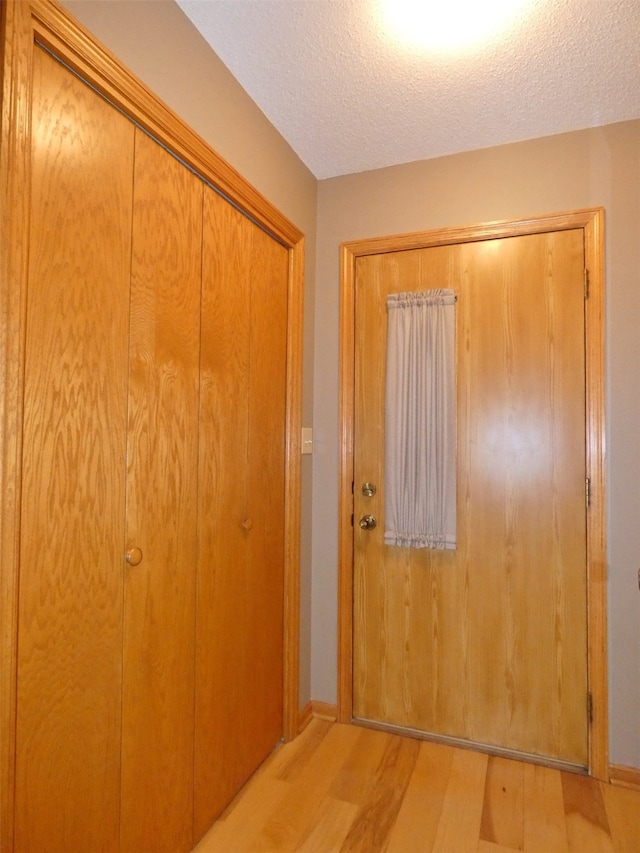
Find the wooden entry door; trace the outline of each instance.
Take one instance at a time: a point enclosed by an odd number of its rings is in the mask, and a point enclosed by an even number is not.
[[[588,763],[586,586],[584,237],[582,228],[357,257],[355,271],[355,394],[354,443],[353,716],[358,719],[393,725],[586,767]],[[457,549],[450,552],[384,546],[384,384],[387,293],[450,287],[457,292]],[[357,521],[367,513],[378,517],[375,530],[362,530]],[[362,494],[365,481],[378,485],[374,497]]]

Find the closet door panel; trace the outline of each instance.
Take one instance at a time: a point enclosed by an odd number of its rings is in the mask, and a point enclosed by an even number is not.
[[[195,838],[200,837],[248,777],[248,756],[252,734],[248,726],[246,682],[251,678],[251,626],[248,621],[249,583],[247,541],[252,532],[247,503],[247,469],[248,447],[251,241],[251,221],[210,189],[205,187],[203,259],[199,505],[199,535],[196,670]]]
[[[141,549],[126,570],[125,607],[122,775],[122,850],[187,851],[192,845],[194,652],[198,447],[200,300],[203,183],[139,129],[136,134],[131,302],[131,321],[127,490],[127,549]]]
[[[195,837],[202,834],[282,737],[285,423],[288,251],[210,189],[206,189],[204,219],[199,509],[199,537],[196,708]]]
[[[125,469],[133,126],[87,86],[40,49],[35,49],[32,124],[31,245],[26,316],[18,661],[16,801],[16,850],[111,851],[117,848],[119,823],[122,619]]]
[[[247,700],[248,725],[252,731],[251,759],[255,767],[262,761],[282,736],[283,714],[282,700],[283,650],[285,451],[287,304],[288,300],[288,251],[257,226],[252,225],[253,237],[251,280],[251,314],[248,481],[248,505],[253,527],[247,541],[249,568],[248,622],[253,628],[251,656],[251,675]]]

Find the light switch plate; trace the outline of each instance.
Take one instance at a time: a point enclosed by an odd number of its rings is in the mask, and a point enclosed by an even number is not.
[[[302,447],[301,454],[312,454],[313,450],[313,431],[311,427],[302,427]]]

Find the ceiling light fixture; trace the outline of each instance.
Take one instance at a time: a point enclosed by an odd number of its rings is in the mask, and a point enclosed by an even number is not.
[[[379,0],[382,19],[388,28],[399,40],[411,47],[438,52],[453,52],[482,45],[507,27],[517,19],[532,0]]]

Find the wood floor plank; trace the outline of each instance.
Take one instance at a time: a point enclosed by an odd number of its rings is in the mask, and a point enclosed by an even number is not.
[[[316,823],[311,832],[298,848],[298,853],[327,853],[340,850],[358,812],[358,806],[352,803],[327,797],[323,801],[317,815]]]
[[[358,729],[348,725],[334,724],[315,751],[313,761],[298,774],[295,784],[281,803],[278,812],[272,815],[253,840],[250,848],[265,853],[272,851],[279,853],[296,850],[298,844],[306,839],[316,824],[320,805],[350,751],[357,740],[359,733]]]
[[[477,849],[479,853],[515,853],[519,848],[508,847],[497,843],[480,839]]]
[[[454,755],[441,816],[439,823],[433,848],[434,853],[450,853],[454,850],[460,853],[477,850],[479,839],[487,764],[487,755],[459,749]]]
[[[328,721],[317,719],[313,719],[301,735],[292,742],[290,746],[295,748],[288,748],[281,753],[277,767],[272,768],[273,775],[284,781],[294,781],[313,758],[315,751],[331,729],[332,723]]]
[[[524,776],[522,763],[497,756],[492,756],[488,759],[480,835],[480,839],[515,850],[524,850]]]
[[[386,853],[408,853],[408,851],[429,851],[433,848],[455,750],[447,745],[428,742],[423,742],[395,824],[389,836]]]
[[[368,853],[385,849],[389,834],[394,824],[417,760],[420,748],[420,741],[393,735],[389,741],[376,771],[367,801],[363,803],[341,848],[341,853]]]
[[[243,787],[217,821],[244,824],[244,815],[252,810],[251,803],[256,796],[254,786],[260,787],[266,784],[263,777],[269,777],[282,781],[286,781],[289,774],[288,769],[293,765],[299,766],[306,763],[312,759],[313,753],[330,728],[321,721],[313,721],[304,733],[287,745],[279,744],[264,761],[257,772]],[[249,802],[248,809],[245,803],[246,798]],[[272,786],[275,791],[279,786]],[[239,814],[234,817],[235,811]]]
[[[293,780],[301,768],[311,761],[316,748],[330,729],[331,725],[319,720],[313,720],[300,736],[287,745],[279,744],[264,761],[259,770],[241,790],[220,817],[219,821],[227,821],[237,809],[241,812],[238,820],[243,821],[243,801],[247,798],[251,801],[254,796],[253,786],[262,784],[262,777],[267,776],[283,781]]]
[[[197,847],[197,853],[364,853],[510,853],[523,849],[525,853],[640,853],[640,793],[559,770],[499,759],[470,751],[358,727],[313,720],[309,732],[275,750]]]
[[[227,817],[216,822],[195,848],[194,853],[230,853],[230,851],[241,851],[247,853],[251,850],[260,850],[252,846],[254,837],[260,833],[261,829],[274,812],[280,813],[280,805],[285,799],[291,788],[291,784],[265,775],[258,775],[249,783],[242,799]]]
[[[358,738],[336,778],[332,784],[329,793],[331,797],[355,804],[360,806],[369,796],[370,789],[374,781],[376,771],[393,736],[384,732],[362,728]]]
[[[562,785],[559,770],[529,764],[524,766],[524,848],[527,853],[568,853],[568,844]]]
[[[630,851],[640,851],[640,791],[617,786],[601,784],[604,802],[614,849],[620,853],[630,853]]]
[[[262,784],[263,777],[277,778],[277,769],[282,756],[282,745],[279,745],[267,758],[260,767],[258,773],[254,774],[242,788],[220,816],[219,821],[226,821],[231,818],[235,811],[242,812],[245,807],[244,800],[253,798],[254,794],[253,790],[256,785],[258,786]]]
[[[598,781],[588,777],[566,772],[561,772],[563,795],[569,850],[578,853],[613,853],[613,844],[611,839],[608,821],[601,788]]]

